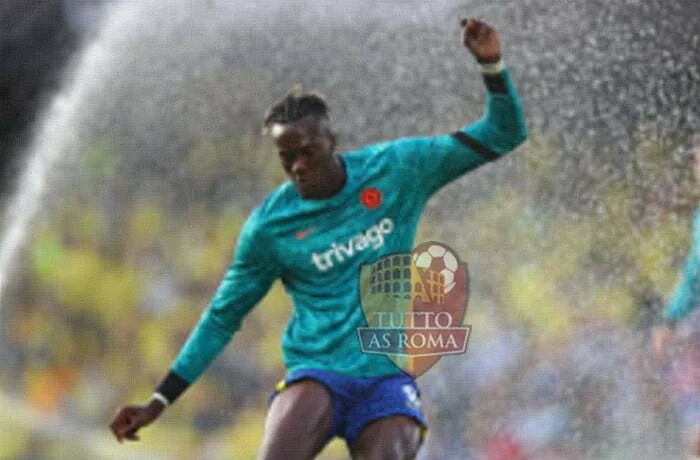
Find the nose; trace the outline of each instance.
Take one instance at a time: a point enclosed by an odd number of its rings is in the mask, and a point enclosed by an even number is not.
[[[300,156],[292,163],[291,170],[292,174],[297,175],[305,175],[308,170],[308,160]]]

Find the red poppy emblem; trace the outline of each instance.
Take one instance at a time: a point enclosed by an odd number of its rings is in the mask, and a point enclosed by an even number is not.
[[[380,191],[376,188],[371,187],[363,190],[360,197],[360,201],[363,206],[371,210],[375,209],[381,205],[382,199],[382,195]]]

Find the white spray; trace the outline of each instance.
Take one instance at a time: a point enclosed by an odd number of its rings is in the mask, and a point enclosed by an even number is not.
[[[5,226],[0,243],[0,313],[5,301],[5,290],[15,267],[23,265],[17,260],[31,230],[32,224],[42,208],[42,203],[54,179],[54,173],[64,162],[69,161],[73,152],[71,148],[76,145],[76,138],[80,136],[79,108],[84,106],[86,96],[92,93],[94,85],[110,73],[111,56],[105,38],[111,36],[109,24],[117,24],[121,21],[111,21],[101,28],[103,32],[85,47],[76,61],[74,69],[66,77],[65,85],[52,100],[34,131],[34,136],[26,156],[27,162],[18,182],[16,192],[9,202],[6,211]],[[113,11],[119,14],[128,14],[129,6],[128,2]]]

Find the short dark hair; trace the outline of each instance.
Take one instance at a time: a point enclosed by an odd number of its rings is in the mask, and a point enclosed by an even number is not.
[[[319,118],[328,119],[328,115],[329,109],[324,96],[318,92],[311,92],[298,94],[301,90],[300,85],[296,85],[288,94],[271,105],[265,113],[263,127],[265,132],[274,124],[283,124],[298,121],[306,116],[311,115]]]

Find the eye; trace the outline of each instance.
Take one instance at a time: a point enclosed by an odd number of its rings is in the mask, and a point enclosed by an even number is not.
[[[285,164],[291,164],[294,160],[295,156],[294,152],[286,151],[280,151],[279,154],[281,161]]]

